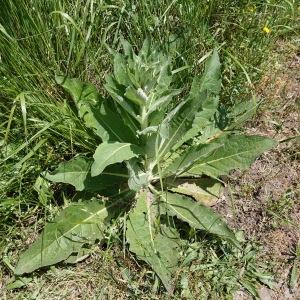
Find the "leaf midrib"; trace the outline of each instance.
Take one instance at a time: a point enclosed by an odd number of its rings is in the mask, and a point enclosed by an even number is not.
[[[117,203],[114,203],[107,207],[103,207],[99,210],[97,212],[93,213],[87,218],[83,220],[79,223],[74,226],[62,234],[56,239],[45,247],[44,247],[40,253],[34,256],[30,259],[32,260],[36,257],[41,256],[41,262],[42,260],[42,254],[46,248],[47,249],[50,248],[53,244],[54,243],[59,243],[59,241],[69,233],[73,231],[79,226],[91,219],[102,212],[115,205]],[[43,233],[41,237],[42,239],[43,237]],[[30,264],[30,261],[29,262]]]
[[[199,167],[204,165],[206,164],[210,164],[226,159],[241,155],[246,153],[251,152],[251,150],[247,150],[245,151],[239,152],[232,155],[227,156],[219,158],[214,160],[208,161],[201,163],[198,164],[194,167]]]

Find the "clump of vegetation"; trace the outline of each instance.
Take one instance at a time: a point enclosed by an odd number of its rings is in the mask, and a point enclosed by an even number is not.
[[[140,52],[136,54],[131,45],[124,38],[122,42],[124,54],[114,52],[114,75],[107,76],[105,87],[111,97],[104,100],[93,85],[59,75],[56,80],[70,94],[85,125],[96,133],[103,141],[97,147],[92,158],[81,155],[59,165],[55,171],[43,174],[45,178],[54,182],[61,182],[73,185],[79,191],[97,192],[109,195],[114,194],[110,200],[101,200],[81,201],[68,207],[52,222],[47,225],[41,236],[21,257],[14,272],[19,275],[65,260],[73,260],[85,255],[84,250],[87,244],[103,239],[105,230],[113,218],[126,215],[122,230],[131,252],[135,253],[137,258],[148,263],[160,278],[168,291],[172,292],[174,287],[172,277],[178,264],[180,246],[183,242],[177,220],[187,223],[193,228],[205,231],[238,246],[238,241],[234,234],[214,211],[202,203],[200,194],[210,193],[210,189],[219,184],[216,179],[234,169],[246,169],[256,157],[276,144],[274,140],[260,136],[249,136],[238,133],[237,128],[255,112],[256,104],[251,102],[237,105],[228,111],[219,105],[219,93],[221,88],[220,65],[217,50],[208,59],[204,73],[194,78],[188,93],[184,93],[174,82],[174,75],[178,71],[172,69],[171,59],[157,48],[151,46],[149,40],[145,41]]]
[[[117,276],[123,276],[123,269],[128,265],[119,265],[119,259],[106,259],[112,243],[116,252],[114,257],[122,255],[121,247],[127,254],[130,247],[126,247],[126,223],[135,208],[140,193],[128,189],[129,173],[125,162],[109,165],[103,170],[121,171],[122,177],[103,173],[93,178],[88,171],[85,181],[92,180],[93,184],[76,185],[77,192],[68,184],[53,184],[48,180],[59,171],[41,175],[44,170],[52,170],[61,162],[69,161],[73,157],[83,169],[95,160],[91,157],[102,140],[93,128],[88,128],[87,113],[80,115],[74,103],[54,80],[56,74],[67,74],[58,82],[63,85],[75,78],[83,82],[91,82],[105,99],[91,97],[88,101],[92,107],[102,107],[102,102],[120,114],[124,109],[107,97],[107,91],[104,87],[106,74],[112,71],[111,56],[105,45],[120,50],[120,36],[124,36],[137,49],[141,49],[144,38],[149,36],[162,47],[163,53],[172,56],[172,82],[169,88],[174,94],[167,111],[187,99],[193,75],[201,72],[211,49],[217,48],[222,56],[222,89],[220,93],[221,103],[229,104],[226,109],[219,103],[216,115],[217,127],[232,136],[240,134],[236,129],[224,126],[249,105],[249,117],[255,109],[255,103],[234,105],[237,101],[248,101],[253,91],[253,86],[267,70],[274,70],[275,59],[270,60],[270,54],[279,40],[283,41],[285,53],[299,26],[298,1],[250,1],[222,0],[218,1],[170,0],[69,1],[57,0],[40,1],[30,0],[2,0],[0,14],[0,235],[0,277],[4,287],[0,291],[0,298],[35,298],[38,290],[39,298],[50,299],[66,297],[75,298],[69,276],[63,276],[76,268],[73,276],[74,282],[91,287],[86,294],[89,299],[104,279],[108,286],[112,283],[114,300],[118,291],[131,293],[131,283],[138,291],[138,297],[148,299],[158,291],[157,279],[144,264],[143,272],[132,271],[132,281],[125,276],[124,281],[105,279],[108,268]],[[255,276],[243,263],[244,258],[235,259],[230,244],[236,244],[215,238],[217,234],[206,234],[204,230],[189,229],[189,223],[163,213],[152,219],[154,237],[165,225],[180,236],[176,252],[186,240],[187,245],[176,259],[184,263],[187,249],[195,239],[201,241],[199,247],[205,251],[205,258],[197,261],[200,271],[193,272],[193,279],[188,282],[192,297],[226,297],[242,285],[253,294],[253,289],[248,284]],[[90,253],[96,268],[90,268],[90,261],[60,269],[60,266],[25,277],[15,275],[15,266],[19,253],[27,247],[48,221],[56,221],[51,230],[51,223],[46,226],[43,236],[47,237],[47,232],[57,228],[59,220],[84,208],[92,198],[99,208],[101,195],[104,211],[115,201],[114,211],[110,210],[105,220],[95,217],[103,227],[101,238],[97,226],[94,236],[84,242],[78,235],[78,244],[70,243],[74,250],[65,261],[70,262],[80,261]],[[198,141],[201,145],[201,133],[176,150],[172,149],[170,158],[163,157],[153,171],[157,173],[151,183],[155,195],[153,209],[158,206],[160,195],[185,195],[195,206],[200,199],[202,204],[211,205],[218,194],[222,178],[212,180],[206,175],[189,178],[179,175],[165,176],[161,171]],[[139,144],[155,131],[143,135],[138,121],[135,121],[138,141],[120,141],[142,148]],[[279,225],[279,206],[272,200],[268,205],[268,215],[276,216],[275,227]],[[143,172],[145,154],[135,154],[136,166]],[[188,294],[186,281],[183,277],[176,293]],[[105,240],[103,247],[88,247],[95,240]],[[128,100],[138,116],[140,107]],[[123,98],[127,86],[118,83]],[[225,255],[220,249],[223,244],[230,249]],[[270,108],[266,102],[260,109],[263,113]],[[67,207],[60,217],[55,218],[62,207]],[[77,268],[86,269],[80,278]],[[21,292],[8,290],[25,286]],[[196,281],[204,282],[199,291]],[[113,227],[110,218],[118,220]],[[179,267],[177,273],[187,272]],[[73,219],[76,224],[82,217]],[[229,262],[234,262],[235,267],[231,268]],[[101,189],[97,183],[101,178]],[[92,228],[86,224],[82,228]],[[178,87],[183,89],[176,94]],[[280,51],[279,61],[283,55]]]

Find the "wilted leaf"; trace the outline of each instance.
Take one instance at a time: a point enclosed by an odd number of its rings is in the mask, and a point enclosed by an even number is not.
[[[170,190],[177,193],[182,194],[193,197],[198,202],[206,206],[211,206],[215,205],[219,197],[222,185],[218,181],[208,178],[203,178],[199,179],[178,179],[169,185],[171,185]]]

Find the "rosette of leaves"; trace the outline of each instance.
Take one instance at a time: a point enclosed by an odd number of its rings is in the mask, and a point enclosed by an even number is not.
[[[276,145],[275,141],[261,136],[246,136],[236,129],[255,112],[256,104],[252,102],[241,103],[226,111],[219,103],[219,93],[221,88],[220,63],[217,50],[208,58],[203,74],[195,77],[188,92],[184,92],[176,86],[174,71],[169,57],[146,41],[137,55],[128,41],[122,40],[123,54],[114,52],[114,67],[112,75],[107,76],[105,87],[110,96],[104,99],[93,85],[61,76],[57,77],[57,81],[71,96],[76,105],[79,114],[88,130],[93,130],[103,141],[96,146],[93,157],[78,156],[61,164],[51,173],[45,173],[44,177],[48,180],[73,185],[79,192],[83,190],[100,194],[109,191],[118,195],[108,200],[98,200],[84,201],[69,206],[52,222],[47,224],[39,239],[22,254],[15,270],[16,274],[29,273],[39,268],[63,261],[72,262],[80,260],[84,255],[87,245],[103,239],[112,218],[126,216],[125,228],[119,230],[125,233],[129,251],[133,252],[139,260],[145,261],[159,277],[167,290],[171,293],[173,289],[173,275],[178,264],[180,246],[182,241],[177,224],[183,223],[234,244],[238,244],[234,234],[220,217],[209,207],[203,204],[201,197],[205,198],[209,189],[202,186],[202,179],[211,177],[215,180],[235,169],[245,170],[260,154]],[[191,190],[188,182],[193,182]],[[195,188],[197,197],[193,193]]]

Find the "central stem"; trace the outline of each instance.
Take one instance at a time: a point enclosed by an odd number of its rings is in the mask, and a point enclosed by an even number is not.
[[[148,126],[148,119],[147,110],[146,106],[142,106],[141,109],[141,131],[145,130]],[[145,171],[147,171],[149,167],[149,162],[146,154],[145,157]],[[147,142],[147,137],[144,136],[143,139],[146,144]]]
[[[147,110],[145,106],[144,105],[141,109],[141,129],[142,131],[148,127],[148,121]]]

